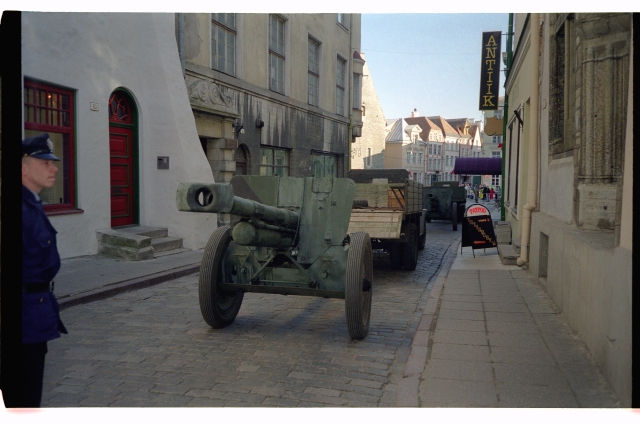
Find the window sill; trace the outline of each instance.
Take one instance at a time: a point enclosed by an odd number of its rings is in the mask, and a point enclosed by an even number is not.
[[[64,209],[46,210],[45,208],[45,212],[47,216],[67,215],[74,214],[79,214],[84,213],[84,210],[80,209]]]

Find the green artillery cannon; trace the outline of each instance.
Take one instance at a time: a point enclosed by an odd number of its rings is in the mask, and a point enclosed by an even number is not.
[[[368,333],[371,305],[373,274],[371,240],[366,232],[347,233],[351,211],[355,195],[355,182],[345,178],[303,178],[268,176],[234,176],[229,184],[181,183],[175,200],[180,211],[231,214],[230,226],[218,227],[209,238],[201,263],[199,282],[199,301],[203,319],[214,328],[223,328],[232,323],[239,311],[245,292],[303,295],[345,299],[346,322],[351,339],[363,339]]]
[[[460,187],[458,182],[446,181],[442,182],[433,182],[431,186],[423,187],[423,206],[427,211],[426,220],[430,223],[432,219],[451,220],[453,231],[457,231],[458,222],[461,222],[466,208],[466,191],[464,187]]]

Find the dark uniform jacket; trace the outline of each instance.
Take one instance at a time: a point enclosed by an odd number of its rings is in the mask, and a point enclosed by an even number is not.
[[[59,317],[59,306],[52,291],[44,291],[32,292],[33,284],[43,284],[50,283],[60,268],[60,258],[57,250],[56,239],[56,231],[50,223],[44,211],[40,200],[36,200],[34,193],[22,186],[22,285],[22,343],[42,343],[60,337],[60,332],[67,333]]]

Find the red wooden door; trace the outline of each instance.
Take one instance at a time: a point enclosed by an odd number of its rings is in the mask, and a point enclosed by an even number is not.
[[[135,198],[133,172],[133,129],[110,126],[109,131],[110,155],[110,173],[111,195],[111,227],[116,227],[134,224],[134,202]]]

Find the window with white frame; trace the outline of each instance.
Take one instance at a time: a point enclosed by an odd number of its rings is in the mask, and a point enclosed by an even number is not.
[[[211,13],[211,68],[235,76],[235,56],[236,30],[235,13]]]
[[[492,151],[491,153],[491,157],[494,158],[498,158],[502,157],[502,152],[500,151]]]
[[[337,59],[336,82],[336,113],[341,116],[345,116],[345,109],[344,105],[345,101],[345,80],[346,60],[338,56]],[[365,115],[363,105],[363,116]]]
[[[320,44],[310,37],[308,40],[308,103],[315,106],[319,106],[319,58]]]
[[[422,164],[423,154],[424,153],[420,152],[418,154],[418,163],[421,164]]]
[[[285,21],[276,15],[269,15],[269,59],[270,63],[269,70],[269,86],[270,90],[283,94],[284,94],[284,67],[285,59],[284,52],[285,48],[284,31],[284,27]]]
[[[500,135],[495,135],[493,136],[492,137],[492,143],[497,144],[502,142],[502,136]]]
[[[500,176],[498,175],[492,175],[491,184],[493,186],[499,186],[500,184]]]
[[[407,156],[406,161],[407,159],[407,163],[411,163],[410,162],[411,153],[410,152],[406,152]]]
[[[359,111],[361,106],[362,100],[361,96],[362,86],[362,74],[353,73],[353,78],[353,106],[352,104],[353,109],[358,109]]]

